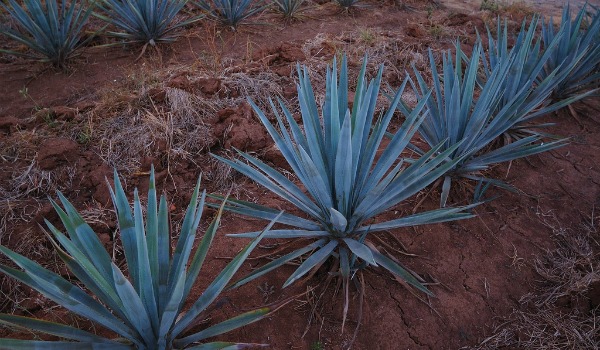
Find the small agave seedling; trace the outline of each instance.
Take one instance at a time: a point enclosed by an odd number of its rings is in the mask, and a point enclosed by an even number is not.
[[[275,0],[276,9],[283,15],[285,19],[289,20],[295,18],[299,14],[301,7],[305,0]]]
[[[438,72],[433,55],[429,52],[433,83],[433,93],[429,94],[430,89],[418,70],[414,68],[417,84],[412,83],[415,94],[420,102],[426,101],[425,119],[419,128],[419,134],[431,147],[441,151],[453,150],[448,154],[448,160],[455,163],[444,175],[441,198],[441,207],[446,205],[453,177],[462,177],[478,181],[491,182],[496,186],[509,187],[501,181],[484,177],[481,173],[492,165],[539,153],[566,145],[565,139],[544,143],[542,135],[534,134],[496,148],[492,148],[496,140],[522,120],[523,116],[530,112],[540,101],[527,101],[534,88],[528,84],[518,88],[516,93],[504,91],[517,81],[506,80],[523,65],[526,58],[520,50],[513,50],[503,59],[495,64],[480,90],[476,93],[478,72],[483,48],[479,42],[474,48],[472,54],[463,70],[462,64],[464,55],[458,44],[456,48],[456,56],[454,60],[449,52],[444,54],[443,60],[442,75]],[[398,108],[404,113],[409,113],[409,108],[402,103]],[[505,93],[514,94],[510,100],[502,101]],[[416,151],[424,154],[426,152],[413,145]]]
[[[6,50],[0,50],[1,52],[33,58],[52,63],[59,68],[64,68],[66,61],[73,56],[76,50],[86,44],[90,37],[86,40],[82,40],[82,34],[83,28],[92,13],[93,6],[85,1],[72,1],[62,0],[59,6],[56,0],[24,0],[20,2],[13,0],[0,1],[0,9],[4,9],[17,24],[17,28],[11,28],[5,23],[0,23],[0,33],[23,44],[35,53],[25,53]]]
[[[580,94],[590,89],[600,88],[600,10],[592,7],[592,13],[589,15],[587,4],[582,7],[576,16],[572,21],[570,5],[568,3],[563,9],[561,21],[559,28],[555,29],[552,17],[548,22],[542,22],[541,37],[544,45],[551,51],[550,57],[544,68],[540,73],[540,78],[544,78],[558,68],[564,69],[573,66],[569,73],[554,90],[553,99],[560,100]],[[558,46],[553,46],[549,44],[562,33]]]
[[[340,6],[344,11],[348,11],[353,7],[357,7],[360,1],[361,0],[335,0],[338,6]]]
[[[201,16],[196,16],[183,21],[178,19],[178,16],[184,7],[188,2],[188,0],[99,0],[98,7],[102,11],[94,15],[115,27],[121,31],[109,31],[108,34],[121,39],[126,43],[136,43],[154,46],[161,42],[173,42],[177,37],[175,30],[193,23],[201,19]]]
[[[195,4],[203,10],[213,19],[225,26],[228,26],[234,29],[249,17],[263,10],[266,6],[253,6],[254,0],[212,0],[212,5],[206,0],[200,0]]]
[[[264,234],[260,234],[227,265],[188,310],[184,312],[184,305],[198,276],[218,226],[222,209],[218,212],[193,255],[193,246],[205,199],[205,191],[200,195],[198,182],[186,212],[177,244],[172,255],[167,201],[163,195],[157,205],[154,175],[152,170],[149,187],[147,215],[144,223],[141,204],[136,190],[132,212],[121,184],[115,171],[115,190],[110,192],[116,209],[129,278],[125,277],[123,272],[111,258],[96,235],[65,197],[58,194],[64,208],[51,201],[67,231],[68,237],[46,220],[53,237],[50,239],[60,257],[74,276],[84,285],[90,294],[56,274],[28,259],[0,245],[0,251],[14,262],[20,269],[0,265],[0,271],[26,284],[75,314],[88,319],[117,334],[119,338],[110,339],[66,325],[20,316],[0,314],[0,323],[56,336],[65,340],[48,341],[34,340],[0,339],[0,349],[55,349],[60,350],[81,349],[237,349],[252,345],[222,342],[205,342],[207,339],[259,320],[271,313],[269,307],[247,312],[204,329],[189,331],[195,325],[194,321],[219,295]]]
[[[347,62],[344,56],[338,81],[336,59],[333,69],[327,71],[325,102],[320,116],[307,70],[298,68],[299,77],[298,92],[303,128],[297,124],[288,108],[279,100],[284,117],[280,115],[272,100],[271,105],[276,117],[279,131],[269,121],[263,111],[250,101],[254,109],[305,190],[274,169],[248,154],[239,152],[242,159],[230,160],[214,156],[292,204],[306,214],[308,219],[285,212],[277,221],[290,227],[270,231],[264,237],[288,239],[304,238],[309,240],[305,246],[270,262],[233,285],[241,285],[299,257],[303,257],[301,264],[284,283],[285,288],[327,261],[339,267],[332,272],[341,276],[348,306],[348,286],[355,273],[369,266],[381,266],[423,292],[432,294],[421,282],[386,253],[379,251],[372,237],[381,231],[404,227],[469,218],[474,215],[466,212],[470,207],[445,208],[378,222],[375,218],[421,190],[452,168],[458,161],[445,162],[455,148],[440,151],[441,145],[434,148],[417,160],[406,162],[398,159],[424,119],[420,112],[427,101],[423,100],[406,119],[387,146],[383,147],[381,142],[402,94],[402,89],[397,92],[388,111],[373,123],[383,70],[382,66],[373,82],[365,79],[366,58],[359,75],[352,110],[348,108],[348,83]],[[237,200],[227,200],[226,210],[267,220],[274,220],[276,211],[261,205]],[[257,237],[259,232],[232,235],[238,237]]]

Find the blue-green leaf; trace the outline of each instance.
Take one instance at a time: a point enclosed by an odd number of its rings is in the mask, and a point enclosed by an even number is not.
[[[283,288],[288,286],[300,278],[308,272],[314,267],[327,259],[338,245],[338,241],[332,240],[324,246],[308,257],[284,283]]]

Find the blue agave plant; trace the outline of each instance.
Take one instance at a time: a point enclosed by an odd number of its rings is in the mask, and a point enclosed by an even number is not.
[[[101,11],[95,14],[95,16],[111,24],[120,31],[109,31],[108,34],[121,39],[126,43],[139,43],[154,46],[158,43],[163,42],[171,42],[175,40],[177,36],[175,32],[177,29],[195,22],[202,18],[197,16],[181,21],[177,17],[189,0],[100,0],[98,6]]]
[[[569,97],[574,96],[591,89],[596,89],[600,87],[600,12],[597,8],[591,7],[591,13],[587,4],[582,7],[573,20],[570,4],[566,4],[563,10],[560,26],[556,29],[552,18],[547,22],[542,23],[541,37],[546,50],[550,51],[550,57],[540,74],[540,78],[544,78],[551,74],[556,68],[568,69],[569,73],[554,90],[553,96],[554,100],[562,100]],[[561,36],[557,45],[550,45],[559,35]]]
[[[178,241],[172,254],[167,202],[164,196],[157,200],[153,170],[149,185],[147,214],[144,222],[141,203],[136,189],[132,212],[121,184],[115,171],[115,189],[110,191],[118,217],[118,221],[129,279],[111,258],[96,235],[65,197],[58,194],[64,208],[51,201],[67,231],[68,237],[46,220],[51,233],[51,241],[63,262],[89,293],[55,273],[47,270],[29,259],[0,245],[0,252],[12,260],[20,269],[0,265],[1,272],[26,284],[75,314],[88,319],[115,333],[119,338],[111,339],[66,325],[20,316],[0,314],[0,323],[56,336],[65,340],[48,341],[34,340],[0,339],[0,349],[55,349],[59,350],[80,349],[242,349],[254,344],[206,341],[207,339],[262,319],[271,312],[270,307],[247,312],[203,329],[190,331],[194,321],[218,296],[264,235],[260,234],[225,267],[185,312],[184,307],[204,262],[220,221],[222,207],[218,212],[194,253],[193,247],[204,204],[205,192],[199,192],[200,180],[195,188],[185,215]]]
[[[300,11],[301,7],[305,0],[274,0],[275,4],[278,11],[283,15],[285,19],[291,19],[298,15]]]
[[[346,58],[343,58],[338,79],[336,59],[333,69],[327,71],[325,101],[320,114],[307,70],[299,68],[298,92],[303,128],[298,125],[289,109],[279,100],[282,116],[271,100],[271,105],[277,121],[277,128],[271,124],[265,113],[250,100],[252,106],[304,189],[277,171],[253,156],[239,151],[240,159],[232,160],[215,157],[260,184],[300,210],[307,218],[285,212],[276,221],[289,227],[269,231],[264,237],[284,239],[309,239],[306,245],[268,263],[233,285],[239,286],[272,270],[296,258],[303,257],[301,264],[284,283],[285,288],[327,261],[334,262],[338,268],[333,271],[341,276],[346,291],[355,273],[368,266],[380,266],[423,292],[430,294],[429,290],[410,272],[385,253],[378,250],[371,237],[381,231],[404,227],[470,218],[469,207],[439,209],[379,222],[373,218],[407,199],[424,188],[457,164],[459,160],[445,161],[457,147],[441,150],[442,144],[438,145],[418,159],[409,162],[398,159],[424,120],[421,110],[426,104],[426,98],[410,113],[406,114],[406,120],[387,146],[379,153],[384,135],[402,95],[402,88],[395,96],[388,111],[376,119],[375,114],[383,68],[370,83],[365,77],[366,59],[359,74],[352,110],[348,108],[349,85]],[[277,212],[264,206],[239,200],[228,200],[225,208],[233,212],[272,221]],[[257,237],[259,232],[232,235],[236,237]]]
[[[539,117],[551,113],[590,95],[593,91],[583,93],[555,101],[552,100],[552,93],[558,89],[576,66],[578,60],[565,62],[549,73],[549,62],[554,51],[566,34],[562,32],[557,33],[553,40],[545,44],[545,49],[541,49],[542,39],[535,40],[539,22],[539,16],[534,16],[527,27],[527,21],[524,21],[510,49],[508,43],[508,30],[505,22],[503,28],[499,19],[496,30],[497,38],[493,37],[488,27],[489,60],[482,56],[484,77],[482,84],[490,77],[496,67],[510,60],[514,60],[513,69],[509,70],[502,84],[500,103],[496,106],[492,114],[497,114],[520,94],[527,94],[525,101],[517,105],[515,115],[518,119],[505,135],[509,139],[519,139],[533,134],[540,133],[537,129],[552,125],[551,123],[534,125],[530,123]],[[545,70],[548,74],[542,74]],[[552,135],[542,134],[548,136]]]
[[[62,0],[59,5],[56,0],[24,0],[20,2],[13,0],[8,0],[0,3],[0,8],[4,9],[18,25],[13,29],[6,24],[0,22],[0,33],[27,46],[33,53],[16,52],[8,50],[0,50],[0,52],[40,59],[61,68],[65,66],[67,60],[73,56],[76,50],[84,45],[91,37],[86,40],[82,40],[82,34],[83,28],[92,13],[93,3]]]
[[[506,133],[524,120],[527,115],[543,103],[549,92],[545,84],[550,84],[551,77],[541,87],[534,84],[534,75],[524,76],[532,56],[527,54],[528,49],[515,48],[495,62],[493,53],[491,66],[480,89],[476,91],[478,84],[478,73],[483,50],[481,43],[477,43],[464,69],[462,64],[466,55],[457,44],[455,60],[449,52],[444,54],[442,72],[438,71],[431,50],[429,54],[433,83],[433,93],[429,94],[430,89],[419,71],[415,67],[414,72],[417,82],[411,82],[415,93],[419,101],[426,102],[425,119],[419,128],[419,134],[431,147],[443,151],[452,150],[448,156],[448,161],[455,161],[454,165],[445,173],[442,187],[441,202],[442,207],[446,205],[453,178],[461,177],[493,183],[498,186],[509,187],[501,181],[487,178],[481,173],[492,165],[539,153],[565,145],[567,140],[563,139],[545,143],[541,134],[533,134],[499,147],[493,147],[500,136]],[[404,113],[410,113],[410,109],[401,103],[398,108]],[[533,92],[538,88],[543,89],[543,93]],[[425,151],[413,146],[422,155]],[[528,36],[530,41],[533,33],[530,29]],[[536,63],[538,68],[544,64]]]
[[[255,2],[252,0],[212,0],[212,6],[210,2],[203,0],[198,0],[197,5],[207,13],[210,17],[223,25],[231,27],[234,29],[249,17],[263,10],[267,6],[254,6]]]

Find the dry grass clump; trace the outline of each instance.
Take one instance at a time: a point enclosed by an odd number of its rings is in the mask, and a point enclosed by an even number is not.
[[[44,261],[47,268],[54,270],[57,264],[54,251],[51,246],[45,244],[47,241],[45,237],[30,226],[17,232],[13,230],[7,230],[3,236],[2,243],[5,244],[11,239],[13,234],[18,234],[18,244],[12,244],[13,250],[20,254],[30,257],[39,261]],[[18,309],[26,310],[31,307],[36,307],[30,302],[24,302],[34,297],[37,293],[32,293],[30,289],[19,282],[3,274],[0,278],[0,312],[8,312],[13,313]],[[12,265],[9,259],[4,256],[0,257],[0,263],[4,265]],[[18,221],[12,218],[13,222]],[[23,220],[26,218],[19,218]]]
[[[281,78],[269,70],[249,74],[244,72],[232,73],[223,77],[223,84],[227,93],[234,90],[236,96],[239,92],[239,96],[227,98],[229,106],[234,106],[245,101],[247,96],[251,98],[257,103],[267,105],[267,101],[269,96],[281,95],[282,91],[281,84]]]
[[[189,158],[191,154],[201,151],[210,141],[209,130],[203,122],[203,113],[199,112],[207,109],[204,103],[185,91],[174,88],[165,88],[166,106],[157,106],[153,104],[125,110],[112,117],[102,117],[102,109],[94,112],[99,114],[95,119],[92,136],[95,141],[93,144],[103,161],[119,170],[130,173],[138,170],[144,157],[151,157],[162,161],[164,157],[168,159],[173,156],[185,158]]]
[[[530,16],[534,14],[535,10],[528,4],[524,1],[511,1],[501,6],[501,14],[507,17],[513,18],[514,17],[520,18],[526,16]]]
[[[371,78],[376,74],[378,69],[381,65],[385,65],[383,91],[387,94],[393,93],[392,89],[397,89],[405,78],[408,71],[412,71],[413,64],[418,69],[429,84],[431,77],[427,55],[427,43],[422,41],[412,43],[406,39],[400,30],[398,32],[378,30],[369,28],[358,28],[354,30],[336,35],[321,33],[304,43],[301,48],[307,59],[303,64],[309,67],[311,79],[318,101],[322,101],[324,97],[325,75],[326,67],[331,64],[332,56],[336,55],[340,58],[343,51],[347,56],[350,66],[356,68],[349,71],[349,81],[356,81],[362,59],[367,55],[368,59],[367,76]],[[411,89],[406,89],[403,98],[404,102],[414,106],[416,99]],[[378,109],[384,110],[389,106],[389,99],[382,96],[378,102]],[[436,62],[441,62],[441,53],[444,51],[433,47],[432,51]]]
[[[408,37],[402,27],[395,30],[386,30],[377,28],[363,27],[337,34],[321,33],[303,43],[301,49],[306,58],[302,63],[309,68],[315,94],[318,101],[322,101],[324,97],[325,75],[326,67],[331,64],[333,57],[337,55],[339,63],[342,53],[347,54],[349,65],[356,69],[350,69],[349,74],[350,81],[356,81],[360,65],[364,57],[368,56],[367,76],[372,79],[381,65],[385,66],[384,76],[382,89],[388,94],[392,93],[392,89],[398,88],[406,76],[407,72],[412,72],[413,65],[422,74],[427,83],[431,84],[431,77],[427,49],[431,49],[436,63],[441,65],[442,59],[442,53],[447,50],[441,47],[453,46],[457,38],[468,36],[460,27],[437,26],[444,31],[443,36],[439,33],[429,37],[425,35],[418,39]],[[415,103],[415,97],[412,93],[411,89],[407,89],[402,99],[410,105]],[[381,97],[377,106],[382,110],[387,108],[389,101],[386,97]],[[441,35],[445,39],[433,38]],[[296,78],[295,71],[291,75]],[[433,26],[434,21],[430,19]],[[443,41],[446,45],[441,45]]]
[[[541,310],[534,313],[514,312],[509,322],[504,324],[494,335],[488,338],[474,349],[530,349],[549,350],[580,349],[600,349],[599,339],[598,323],[598,314],[592,314],[587,318],[574,314],[563,314],[548,310]]]
[[[41,207],[47,195],[59,190],[63,190],[71,186],[76,175],[76,170],[74,166],[62,166],[52,170],[44,170],[39,167],[36,160],[38,144],[48,135],[42,130],[33,129],[16,132],[0,139],[0,164],[7,164],[6,170],[0,170],[0,243],[5,242],[6,237],[12,230],[11,226],[14,226],[20,222],[29,222]]]
[[[500,348],[521,349],[600,349],[600,236],[592,219],[577,230],[566,229],[558,225],[543,221],[553,230],[557,248],[535,261],[535,269],[541,278],[538,282],[535,291],[521,298],[522,310],[515,310],[511,316],[494,330],[494,334],[483,341],[474,349],[496,349]]]
[[[518,0],[506,0],[502,1],[496,0],[488,0],[489,6],[483,6],[479,14],[482,20],[489,26],[491,31],[495,34],[496,21],[499,17],[507,20],[509,26],[517,29],[520,24],[524,19],[532,17],[537,11],[529,4],[524,1]],[[560,11],[553,14],[544,14],[547,15],[553,15],[556,17],[560,18]]]
[[[64,191],[71,187],[76,177],[77,168],[72,165],[63,165],[51,170],[47,170],[40,167],[37,161],[40,144],[49,137],[55,136],[58,128],[51,126],[44,120],[39,126],[15,131],[10,134],[0,137],[0,244],[11,247],[14,251],[30,258],[44,261],[49,266],[53,266],[54,253],[47,241],[43,233],[30,223],[39,214],[47,201],[47,196],[53,194],[58,190]],[[12,310],[28,298],[28,290],[15,281],[3,275],[0,278],[0,311]],[[7,258],[1,257],[0,263],[7,264]],[[26,122],[32,122],[35,117]]]
[[[45,198],[48,194],[53,193],[58,190],[65,189],[71,185],[75,176],[75,171],[74,167],[62,167],[56,171],[49,171],[40,169],[34,159],[30,165],[19,169],[13,172],[5,183],[0,184],[0,218],[0,244],[8,239],[5,235],[10,235],[12,230],[9,226],[17,224],[19,222],[29,222],[42,206]],[[67,179],[67,182],[55,180],[58,178]],[[26,248],[25,253],[29,250]]]
[[[30,164],[14,171],[0,183],[0,244],[9,246],[18,253],[45,263],[52,270],[55,265],[55,253],[42,233],[29,224],[43,207],[48,194],[70,187],[75,176],[75,167],[68,166],[60,167],[52,171],[43,170],[38,167],[36,161],[32,160]],[[29,294],[28,289],[3,274],[0,278],[0,311],[7,311],[14,312],[16,307],[23,304]],[[8,259],[3,256],[0,260],[1,264],[8,264]]]
[[[130,74],[129,79],[105,91],[101,100],[90,116],[91,143],[104,162],[127,174],[138,171],[144,159],[149,157],[165,166],[176,159],[194,162],[200,153],[205,153],[219,141],[214,139],[212,127],[216,113],[225,108],[236,107],[245,102],[247,96],[266,104],[266,96],[282,93],[275,74],[270,72],[231,72],[223,71],[220,77],[221,87],[219,93],[213,96],[208,96],[178,87],[169,87],[169,81],[175,76],[187,71],[186,80],[191,82],[208,74],[202,70],[188,70],[185,66],[165,70],[157,70],[145,73]],[[155,98],[157,93],[162,96],[159,101]]]
[[[559,227],[553,227],[558,249],[548,252],[547,256],[536,260],[536,270],[542,278],[543,284],[538,290],[539,298],[534,295],[529,295],[524,298],[525,301],[532,302],[538,307],[555,304],[578,304],[585,301],[591,288],[596,285],[600,285],[600,246],[598,240],[598,234],[592,221],[591,225],[585,225],[578,231],[569,230]]]

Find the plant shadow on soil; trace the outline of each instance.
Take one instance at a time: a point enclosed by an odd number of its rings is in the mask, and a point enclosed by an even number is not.
[[[208,151],[232,157],[232,147],[257,153],[264,160],[283,169],[287,166],[244,101],[247,94],[265,106],[267,95],[280,95],[294,105],[296,61],[309,66],[316,90],[324,89],[323,69],[342,49],[349,52],[351,70],[357,70],[365,51],[371,59],[370,72],[378,64],[385,64],[385,81],[397,87],[411,63],[423,70],[427,46],[437,55],[453,46],[453,39],[460,36],[462,45],[472,47],[476,29],[482,32],[490,14],[430,7],[430,2],[414,0],[407,9],[392,4],[369,2],[369,7],[342,14],[333,6],[315,4],[303,20],[285,25],[271,13],[260,19],[268,25],[242,27],[236,34],[206,22],[186,31],[177,43],[163,49],[160,61],[150,53],[134,64],[138,52],[118,48],[108,49],[89,48],[73,62],[69,73],[57,72],[19,60],[0,61],[0,243],[62,272],[39,225],[44,217],[56,224],[58,220],[46,198],[59,188],[84,214],[109,249],[113,249],[112,235],[116,226],[105,182],[115,166],[125,177],[127,193],[146,188],[150,163],[157,167],[158,188],[167,192],[175,227],[179,223],[197,176],[202,172],[206,191],[224,193],[231,187],[235,196],[285,210],[293,210],[288,204],[212,160]],[[600,102],[595,98],[575,105],[581,124],[563,111],[545,118],[558,124],[550,131],[573,139],[567,147],[493,168],[492,175],[505,179],[519,189],[518,193],[494,192],[501,197],[477,208],[477,219],[396,230],[380,236],[387,250],[396,249],[398,260],[430,282],[435,299],[412,293],[379,268],[365,272],[365,301],[362,320],[354,349],[452,349],[475,346],[488,337],[498,322],[524,306],[520,299],[537,287],[536,259],[556,247],[553,229],[544,223],[551,216],[565,228],[578,228],[600,202],[600,122],[597,118]],[[273,349],[308,349],[317,344],[325,349],[345,348],[356,325],[357,294],[352,295],[349,324],[341,335],[342,298],[332,287],[321,296],[315,289],[268,318],[222,338],[272,344]],[[326,276],[318,275],[303,284],[281,290],[281,286],[294,267],[289,266],[225,295],[209,322],[307,291]],[[229,238],[225,234],[261,229],[266,223],[226,213],[204,270],[210,278],[200,279],[195,296],[246,242]],[[1,276],[2,310],[90,326],[53,307],[51,302]],[[425,192],[384,215],[381,219],[412,211]],[[419,210],[436,208],[438,189],[433,189]],[[597,314],[597,298],[590,294],[586,312]],[[246,273],[265,261],[248,260],[240,273]],[[265,241],[255,254],[267,254],[276,242]],[[207,209],[203,222],[208,223],[215,212]],[[467,195],[458,191],[454,196],[464,203]],[[311,313],[316,298],[322,303]],[[516,28],[521,18],[509,22]],[[312,324],[303,336],[309,318]]]

